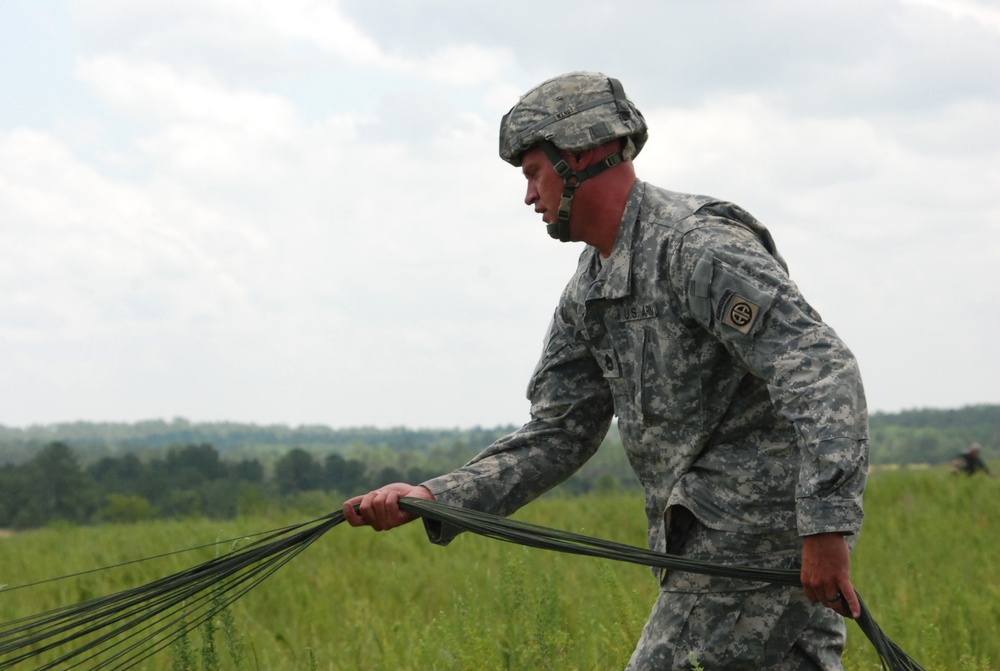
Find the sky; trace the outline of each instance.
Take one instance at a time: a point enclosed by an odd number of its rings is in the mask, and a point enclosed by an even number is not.
[[[1000,403],[1000,291],[1000,5],[992,0],[688,0],[541,2],[238,0],[0,0],[0,424],[14,428],[73,421],[128,422],[155,419],[267,424],[433,428],[516,425],[528,420],[527,388],[551,314],[583,247],[551,240],[524,198],[524,177],[497,157],[499,120],[524,91],[559,73],[586,69],[617,77],[650,126],[650,139],[635,163],[639,178],[669,189],[737,202],[769,227],[803,294],[857,354],[872,412]]]

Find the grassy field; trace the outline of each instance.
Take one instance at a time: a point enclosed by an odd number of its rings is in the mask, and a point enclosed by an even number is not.
[[[620,669],[625,665],[655,597],[656,585],[649,571],[641,567],[525,548],[474,536],[462,536],[446,549],[427,544],[419,522],[386,534],[339,526],[229,609],[236,634],[215,636],[219,670],[247,670]],[[1000,539],[995,525],[1000,515],[1000,481],[950,476],[938,469],[874,472],[866,498],[867,518],[853,561],[853,581],[886,633],[926,668],[968,671],[1000,670],[1000,587],[994,562]],[[0,584],[14,586],[300,522],[326,512],[320,509],[220,523],[201,520],[83,528],[57,527],[0,537]],[[211,549],[0,593],[0,622],[151,581],[214,555]],[[640,496],[606,495],[571,499],[549,497],[518,513],[520,519],[641,546],[646,536]],[[190,636],[188,655],[168,650],[135,668],[169,671],[202,668],[203,635]],[[846,666],[849,671],[880,669],[868,640],[850,623]],[[235,642],[238,662],[226,650]]]

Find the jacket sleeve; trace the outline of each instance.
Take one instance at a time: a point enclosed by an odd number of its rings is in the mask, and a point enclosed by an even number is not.
[[[800,443],[801,459],[796,489],[796,519],[800,536],[830,532],[853,533],[859,531],[863,515],[862,498],[868,467],[868,419],[864,391],[856,358],[833,329],[808,304],[790,277],[769,236],[762,236],[750,225],[710,217],[705,226],[688,235],[675,260],[683,270],[675,289],[683,295],[696,322],[712,333],[749,372],[765,381],[775,409],[794,425]]]
[[[496,441],[468,463],[452,472],[423,483],[441,503],[507,516],[571,476],[596,452],[608,430],[613,414],[613,403],[607,383],[586,347],[573,339],[571,327],[562,320],[558,309],[551,325],[543,353],[530,381],[527,394],[531,404],[531,420],[515,432]],[[425,519],[425,527],[432,542],[446,544],[459,532]]]

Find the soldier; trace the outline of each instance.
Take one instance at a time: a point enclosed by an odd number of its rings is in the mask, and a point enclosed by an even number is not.
[[[638,180],[632,163],[647,141],[647,124],[617,80],[598,73],[573,72],[550,79],[527,92],[500,122],[500,155],[527,178],[526,204],[540,214],[552,238],[587,243],[558,304],[530,384],[531,420],[455,471],[415,486],[398,482],[344,502],[349,523],[387,530],[413,518],[398,508],[398,497],[416,497],[506,515],[568,478],[596,451],[616,415],[624,448],[645,492],[651,549],[717,562],[779,568],[800,567],[803,589],[672,572],[660,576],[660,593],[627,668],[632,669],[690,669],[692,654],[708,669],[840,669],[846,633],[842,617],[857,617],[860,608],[850,581],[849,554],[860,528],[868,461],[867,409],[857,363],[849,349],[801,295],[766,228],[739,206],[713,198],[675,193]],[[446,544],[456,530],[424,520],[431,542]]]
[[[981,447],[979,443],[974,443],[970,446],[970,450],[955,457],[950,464],[950,472],[953,474],[964,473],[971,477],[979,471],[983,471],[991,478],[996,478],[996,474],[990,471],[984,460],[981,457]]]

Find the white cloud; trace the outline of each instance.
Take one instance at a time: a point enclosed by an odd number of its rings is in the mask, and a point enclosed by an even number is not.
[[[76,47],[75,62],[63,65],[81,88],[54,92],[50,114],[0,115],[0,244],[11,251],[0,264],[0,343],[10,354],[0,366],[6,424],[73,419],[131,420],[154,416],[292,423],[460,425],[518,422],[527,416],[523,392],[555,301],[580,249],[550,242],[523,198],[522,177],[497,157],[496,123],[524,89],[562,70],[601,69],[621,78],[651,122],[652,138],[637,163],[641,176],[669,188],[707,193],[739,202],[771,227],[801,286],[861,356],[874,408],[998,400],[980,365],[993,351],[984,334],[997,330],[991,274],[1000,256],[999,93],[991,78],[972,74],[973,66],[990,68],[998,49],[983,37],[990,13],[937,26],[940,9],[892,0],[834,3],[632,3],[613,12],[601,4],[584,5],[577,14],[524,2],[502,7],[464,3],[158,2],[91,0],[73,4],[72,32],[51,37]],[[620,14],[637,17],[616,50],[599,50],[598,29]],[[566,19],[541,54],[536,29],[513,18],[529,10],[538,25]],[[705,33],[689,29],[721,9],[727,18]]]
[[[105,178],[49,135],[21,129],[1,138],[0,153],[3,217],[7,224],[1,231],[14,256],[6,267],[9,285],[17,288],[5,298],[21,308],[50,316],[43,323],[59,325],[59,330],[10,327],[6,334],[13,339],[44,340],[55,338],[75,340],[150,331],[177,324],[215,309],[220,301],[239,300],[241,291],[221,261],[210,256],[202,243],[206,237],[228,233],[228,241],[253,246],[254,238],[236,230],[217,213],[193,203],[156,198],[144,189]]]
[[[971,19],[983,26],[1000,32],[1000,8],[985,2],[974,0],[900,0],[903,4],[920,5],[933,8],[942,11],[954,19]]]
[[[234,90],[225,88],[208,73],[202,71],[183,75],[166,64],[151,62],[135,62],[118,55],[103,55],[81,61],[77,71],[81,79],[89,84],[113,106],[141,117],[143,121],[167,123],[197,122],[237,129],[250,135],[283,137],[297,122],[294,107],[279,96],[250,89]]]

